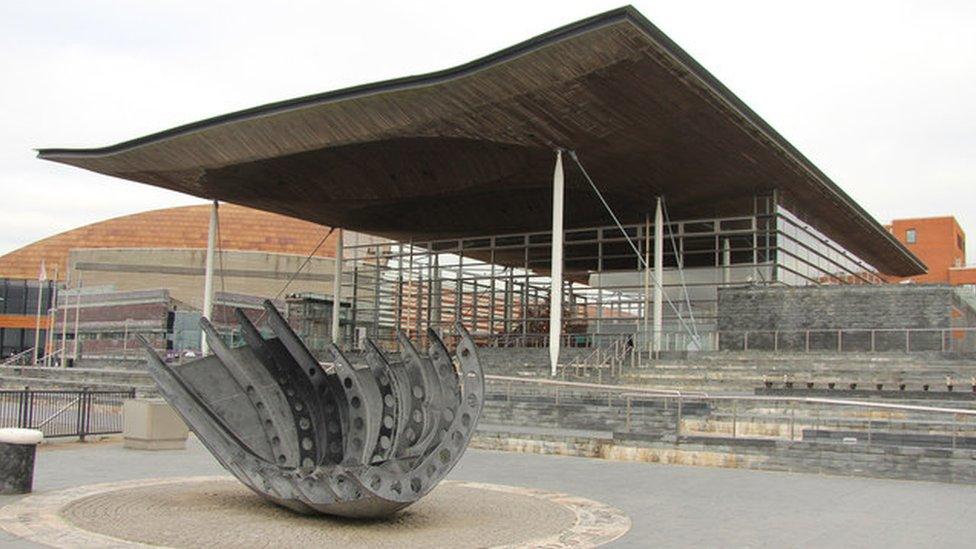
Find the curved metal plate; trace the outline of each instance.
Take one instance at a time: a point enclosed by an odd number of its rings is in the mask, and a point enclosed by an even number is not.
[[[219,462],[242,482],[271,501],[302,513],[325,513],[354,517],[372,517],[390,514],[419,499],[443,479],[460,458],[473,433],[482,408],[484,393],[483,377],[473,340],[461,324],[456,367],[443,341],[431,331],[429,352],[424,356],[403,334],[399,334],[405,360],[393,363],[371,342],[367,342],[366,364],[353,363],[337,346],[330,348],[335,364],[322,367],[270,303],[266,303],[268,325],[277,336],[265,339],[241,310],[236,313],[246,345],[231,350],[207,321],[201,322],[215,355],[177,366],[166,365],[149,347],[149,370],[165,398],[181,415]]]

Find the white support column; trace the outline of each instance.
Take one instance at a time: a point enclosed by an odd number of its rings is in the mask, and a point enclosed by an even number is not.
[[[662,200],[659,196],[656,203],[654,241],[654,279],[653,322],[653,349],[655,353],[661,352],[661,343],[663,323],[663,240],[664,229],[663,223]]]
[[[76,366],[79,356],[79,335],[80,313],[82,294],[82,278],[80,273],[78,279],[75,314],[74,321],[73,354],[74,363]]]
[[[556,376],[559,357],[561,335],[563,280],[563,249],[564,177],[562,161],[562,151],[557,151],[556,161],[553,178],[553,195],[551,270],[550,274],[551,282],[550,307],[550,332],[549,336],[551,375]]]
[[[213,288],[214,260],[216,244],[216,237],[218,218],[218,201],[214,200],[211,207],[205,265],[204,294],[202,316],[208,320],[211,320],[213,311]],[[201,330],[201,350],[204,355],[209,354],[209,346],[205,335]]]
[[[341,346],[340,313],[342,293],[342,280],[343,264],[344,246],[343,229],[337,229],[337,239],[334,266],[333,293],[333,303],[331,321],[331,336],[332,342],[338,346]]]
[[[35,338],[33,352],[33,360],[32,365],[37,366],[40,354],[41,337],[40,339],[43,292],[47,276],[43,259],[40,268],[40,274],[38,280],[37,302],[35,322]]]
[[[55,350],[55,346],[57,302],[59,273],[59,266],[55,264],[55,273],[52,282],[49,296],[48,321],[47,341],[45,345],[45,349],[44,366],[55,366],[52,362],[53,358],[52,355]]]
[[[62,325],[60,360],[60,366],[64,369],[67,365],[67,336],[68,314],[69,310],[68,301],[68,297],[67,293],[64,297]],[[65,290],[68,291],[68,285],[70,284],[71,276],[70,263],[69,268],[66,278]]]
[[[731,259],[730,238],[724,238],[722,245],[722,254],[723,276],[723,282],[728,285],[731,281]]]

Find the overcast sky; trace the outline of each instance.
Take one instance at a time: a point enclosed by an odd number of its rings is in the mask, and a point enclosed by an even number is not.
[[[567,0],[375,2],[333,0],[313,2],[184,1],[6,1],[0,9],[0,254],[62,231],[110,217],[163,207],[200,203],[198,199],[35,159],[33,148],[103,146],[189,122],[264,103],[457,65],[581,18],[622,5],[617,2]],[[818,1],[662,1],[634,2],[637,8],[741,98],[883,223],[898,217],[955,215],[968,233],[969,263],[976,258],[976,2]]]

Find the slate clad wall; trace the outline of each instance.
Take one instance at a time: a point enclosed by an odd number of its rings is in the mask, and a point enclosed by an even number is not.
[[[906,349],[904,329],[935,329],[950,328],[954,292],[950,287],[941,285],[863,285],[855,286],[767,287],[721,288],[718,293],[719,331],[723,332],[721,347],[725,349],[741,349],[743,345],[738,332],[758,332],[750,334],[750,348],[772,347],[772,332],[778,331],[778,349],[802,348],[806,343],[802,331],[813,330],[810,345],[812,349],[837,349],[840,336],[844,350],[868,350],[871,346],[869,329],[895,330],[875,333],[875,350]],[[942,336],[941,332],[912,332],[909,336],[912,350],[939,350]],[[837,330],[845,330],[839,337]]]
[[[719,329],[723,331],[754,330],[792,330],[858,328],[949,328],[952,302],[952,290],[949,286],[923,285],[894,285],[874,286],[863,285],[859,286],[839,286],[719,288]]]

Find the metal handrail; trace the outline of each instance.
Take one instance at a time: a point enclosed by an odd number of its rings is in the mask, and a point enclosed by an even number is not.
[[[962,418],[976,417],[976,410],[908,404],[897,404],[833,398],[742,395],[713,395],[703,392],[683,392],[679,390],[657,389],[588,383],[489,375],[487,380],[507,383],[508,400],[512,401],[512,386],[517,383],[554,387],[555,404],[560,404],[559,387],[593,390],[595,394],[606,393],[608,406],[613,406],[614,397],[623,400],[622,405],[625,409],[625,432],[632,432],[633,400],[664,400],[666,410],[670,399],[675,399],[673,438],[674,443],[680,442],[684,428],[684,404],[688,402],[730,401],[732,405],[730,431],[731,439],[739,438],[739,402],[777,402],[788,406],[788,435],[772,435],[779,438],[796,441],[798,420],[800,427],[813,421],[814,429],[819,429],[821,424],[821,406],[852,407],[938,414],[952,414],[951,422],[939,422],[945,431],[941,434],[951,438],[949,446],[955,451],[960,433],[960,421],[971,430],[972,424]],[[896,423],[888,425],[889,429],[875,427],[876,421],[869,416],[866,421],[866,443],[871,445],[876,434],[889,431]],[[811,404],[816,406],[816,417],[805,419],[796,417],[797,404]],[[703,436],[708,436],[696,429],[692,423],[689,428]]]
[[[64,350],[63,348],[59,348],[44,356],[45,361],[50,361],[53,366],[57,366],[59,357],[63,354]]]
[[[628,391],[634,394],[682,397],[688,396],[706,398],[708,394],[703,392],[635,386],[629,385],[610,385],[594,383],[566,381],[542,378],[529,378],[488,374],[484,378],[490,381],[497,381],[515,383],[521,383],[544,386],[551,386],[599,390],[601,392],[615,393],[623,395]]]
[[[1,362],[0,361],[0,366],[18,365],[20,360],[28,356],[31,356],[34,349],[35,348],[31,347],[25,350],[11,356]]]
[[[820,352],[829,350],[820,347],[822,343],[813,341],[814,337],[842,335],[844,341],[834,350],[878,353],[897,352],[956,351],[957,343],[952,336],[963,334],[970,336],[976,335],[976,326],[950,326],[938,328],[845,327],[838,328],[722,330],[706,329],[701,330],[701,341],[710,343],[697,351],[705,353],[722,350],[759,351]],[[491,347],[549,347],[549,334],[545,332],[507,333],[493,333],[473,331],[473,335],[480,345]],[[600,342],[617,339],[622,335],[633,335],[617,331],[596,331],[581,333],[563,333],[559,344],[565,347],[594,349],[607,346]],[[686,333],[665,328],[661,333],[663,350],[690,350],[681,344],[685,340],[680,337]],[[878,341],[879,348],[883,342],[885,349],[876,348],[866,343],[876,336],[902,335],[904,340],[896,345],[895,340]],[[933,349],[929,342],[923,342],[920,348],[914,337],[931,333],[936,344]],[[392,334],[374,336],[376,342],[396,343]],[[845,340],[854,335],[867,336],[866,340],[852,345]],[[720,348],[720,343],[726,343],[729,337],[736,338],[735,348]],[[628,324],[635,327],[639,319],[635,317],[617,325]],[[800,337],[788,346],[786,338],[791,335]],[[763,348],[753,344],[763,338],[767,339]],[[935,339],[940,333],[943,344],[939,345]],[[967,348],[974,344],[966,342]],[[798,347],[796,341],[802,342]]]
[[[36,428],[40,429],[52,421],[77,404],[81,401],[81,396],[71,401],[46,419],[37,424]]]
[[[784,402],[835,405],[936,413],[944,413],[976,416],[976,410],[903,404],[885,403],[858,400],[810,397],[743,395],[732,395],[712,394],[700,391],[684,391],[673,389],[652,388],[626,385],[611,385],[595,383],[565,381],[541,378],[527,378],[511,376],[491,375],[485,375],[486,380],[535,385],[590,389],[600,392],[616,393],[620,396],[661,398],[670,397],[698,400],[750,401],[759,402]]]
[[[624,359],[627,350],[626,341],[634,337],[634,334],[629,334],[625,333],[621,334],[608,345],[603,346],[601,345],[595,346],[593,350],[584,357],[578,355],[568,365],[560,365],[563,369],[570,368],[603,368],[609,365],[612,371],[618,363]]]
[[[886,403],[846,399],[836,399],[813,397],[785,397],[741,395],[719,395],[702,393],[698,395],[682,395],[683,398],[702,400],[711,400],[761,402],[780,402],[814,404],[823,404],[841,406],[848,406],[909,411],[966,415],[976,416],[976,410],[903,404]],[[633,393],[626,393],[620,396],[636,397],[645,395]]]

